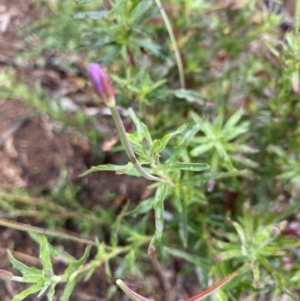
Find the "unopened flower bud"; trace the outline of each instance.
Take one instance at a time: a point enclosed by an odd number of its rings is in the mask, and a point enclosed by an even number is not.
[[[108,107],[112,107],[115,106],[115,102],[114,89],[110,80],[107,74],[101,66],[100,64],[95,63],[91,63],[88,67],[88,74],[93,87],[101,99]]]
[[[5,281],[9,281],[13,278],[13,274],[11,272],[4,270],[0,270],[0,279]]]

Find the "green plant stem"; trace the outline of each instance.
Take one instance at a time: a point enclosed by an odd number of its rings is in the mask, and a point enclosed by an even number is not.
[[[0,219],[0,225],[3,226],[14,229],[27,232],[32,232],[48,236],[53,236],[78,242],[90,245],[97,245],[97,243],[91,240],[90,240],[83,238],[78,237],[68,234],[57,231],[44,229],[25,224],[20,223],[13,221],[1,218]]]
[[[160,11],[170,37],[173,49],[174,49],[175,56],[177,63],[180,80],[180,84],[182,89],[185,88],[185,80],[183,68],[183,65],[179,49],[173,30],[171,24],[163,6],[160,0],[155,0],[156,4]]]
[[[300,0],[295,0],[294,13],[294,35],[297,36],[299,31],[300,21]]]
[[[116,107],[114,105],[113,107],[109,107],[111,111],[113,118],[118,130],[120,137],[121,141],[130,160],[134,165],[138,172],[144,177],[149,180],[163,182],[170,182],[166,180],[158,177],[156,177],[148,173],[141,165],[137,159],[134,153],[131,145],[129,140],[128,139],[127,134],[125,130],[123,122],[121,119]]]

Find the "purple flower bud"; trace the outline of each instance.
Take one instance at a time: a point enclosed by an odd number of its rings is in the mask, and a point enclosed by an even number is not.
[[[9,281],[12,280],[13,276],[14,275],[10,272],[5,270],[0,270],[0,279],[5,281]]]
[[[103,102],[109,107],[111,107],[115,106],[115,102],[114,89],[110,80],[108,76],[100,64],[95,63],[91,63],[88,67],[88,74],[93,87],[94,87],[95,91],[100,97]]]

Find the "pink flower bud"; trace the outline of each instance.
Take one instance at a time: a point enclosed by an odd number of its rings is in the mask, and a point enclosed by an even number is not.
[[[10,272],[5,270],[0,270],[0,279],[5,281],[9,281],[12,280],[13,276],[14,275]]]
[[[110,80],[108,76],[100,64],[95,63],[91,63],[88,67],[88,74],[93,87],[94,87],[95,91],[100,97],[103,102],[109,107],[111,107],[115,106],[115,102],[114,89]]]

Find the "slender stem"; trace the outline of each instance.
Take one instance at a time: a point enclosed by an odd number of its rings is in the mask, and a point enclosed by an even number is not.
[[[2,218],[0,218],[0,225],[3,226],[22,231],[28,232],[32,232],[48,236],[52,236],[70,240],[90,245],[97,245],[97,243],[91,240],[75,236],[61,232],[57,231],[44,229],[21,223],[14,221],[9,220]]]
[[[163,182],[168,182],[167,180],[157,177],[153,176],[150,174],[141,166],[134,153],[126,132],[122,121],[116,107],[114,107],[116,106],[110,107],[111,112],[119,133],[121,141],[130,160],[134,165],[138,172],[144,177],[149,180]]]
[[[299,31],[300,21],[300,0],[295,0],[294,9],[294,35],[297,36]]]
[[[168,17],[162,4],[160,0],[155,0],[158,7],[161,13],[162,17],[164,21],[171,40],[172,45],[174,50],[175,56],[177,63],[179,73],[181,88],[185,88],[185,80],[184,76],[183,65],[181,57],[176,39],[170,22]]]

